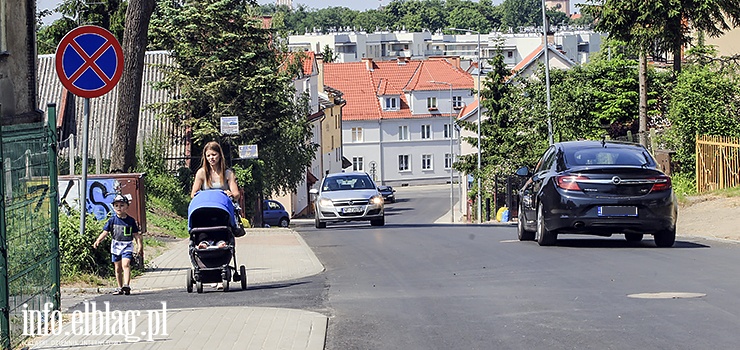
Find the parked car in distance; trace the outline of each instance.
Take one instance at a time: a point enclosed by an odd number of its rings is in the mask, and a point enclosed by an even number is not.
[[[657,247],[670,247],[674,245],[676,236],[677,204],[670,177],[659,170],[656,161],[642,145],[604,141],[573,141],[556,143],[548,148],[532,173],[527,167],[520,168],[516,174],[530,177],[519,192],[518,229],[519,240],[536,240],[541,246],[554,245],[559,234],[586,234],[604,236],[615,234],[624,234],[626,240],[632,242],[641,241],[644,234],[652,234]]]
[[[263,200],[263,222],[271,226],[288,227],[290,222],[290,216],[281,203],[277,201],[273,200]]]
[[[384,217],[384,200],[377,187],[368,174],[361,172],[350,172],[329,174],[325,176],[319,189],[311,189],[310,193],[315,195],[315,228],[325,228],[328,222],[365,221],[369,220],[372,226],[383,226],[385,222]]]
[[[393,186],[378,186],[378,190],[383,197],[385,203],[395,203],[396,199],[395,194],[393,194],[397,191],[391,187]]]

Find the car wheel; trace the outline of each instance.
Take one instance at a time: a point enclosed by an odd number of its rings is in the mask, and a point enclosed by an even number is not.
[[[643,238],[643,234],[639,233],[626,233],[625,236],[626,241],[631,242],[640,242]]]
[[[371,226],[384,226],[385,222],[384,217],[380,217],[382,218],[376,219],[371,220]]]
[[[517,226],[518,230],[518,239],[521,241],[530,241],[535,239],[535,232],[531,231],[527,231],[524,224],[525,220],[523,210],[523,209],[520,205],[518,215],[518,222]]]
[[[672,247],[675,243],[676,234],[675,229],[661,231],[653,235],[656,246],[662,248]]]
[[[537,222],[536,240],[540,246],[550,246],[555,244],[557,240],[557,234],[550,231],[546,229],[545,225],[544,214],[544,210],[541,202],[538,207]]]
[[[317,215],[317,217],[315,217],[315,227],[318,229],[326,228],[326,222],[321,222]]]
[[[288,227],[289,225],[289,219],[286,217],[282,217],[279,222],[279,226],[282,227]]]

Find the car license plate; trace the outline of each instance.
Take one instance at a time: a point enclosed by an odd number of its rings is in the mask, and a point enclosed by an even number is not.
[[[637,206],[598,206],[598,216],[638,216]]]
[[[341,211],[344,213],[359,213],[363,211],[363,208],[361,207],[346,207]]]

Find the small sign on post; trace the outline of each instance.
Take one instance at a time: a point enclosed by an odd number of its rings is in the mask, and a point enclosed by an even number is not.
[[[252,145],[239,145],[239,155],[240,159],[254,159],[258,158],[258,148],[256,144]]]
[[[238,116],[231,116],[227,117],[220,117],[220,130],[222,134],[227,135],[238,135],[239,131]]]

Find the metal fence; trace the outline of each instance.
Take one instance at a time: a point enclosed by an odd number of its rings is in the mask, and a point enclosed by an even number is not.
[[[740,186],[740,138],[734,137],[702,135],[696,135],[696,179],[697,191],[700,193],[718,189],[735,187]]]
[[[19,345],[27,336],[24,332],[24,323],[30,310],[44,310],[45,305],[51,310],[58,310],[60,305],[59,247],[57,191],[56,146],[55,136],[42,126],[17,126],[3,127],[0,133],[0,151],[3,161],[3,174],[0,178],[0,190],[2,197],[0,208],[0,309],[1,347],[7,349]]]

